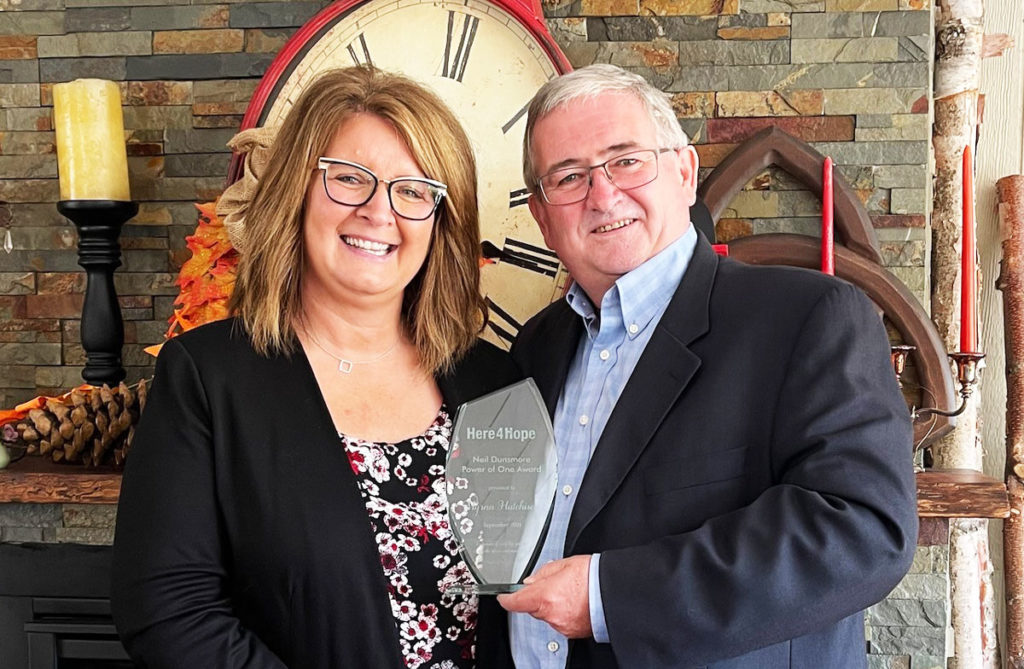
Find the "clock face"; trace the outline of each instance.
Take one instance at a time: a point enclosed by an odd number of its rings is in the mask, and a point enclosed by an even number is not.
[[[481,288],[491,310],[486,337],[507,349],[523,321],[563,293],[569,277],[555,254],[547,249],[527,206],[527,191],[521,177],[521,151],[527,105],[538,88],[559,71],[533,35],[512,15],[492,4],[478,0],[370,0],[356,5],[324,26],[311,45],[293,61],[291,71],[277,86],[257,125],[278,126],[303,88],[326,69],[370,63],[381,69],[403,73],[432,89],[451,107],[467,131],[477,159],[483,266]]]

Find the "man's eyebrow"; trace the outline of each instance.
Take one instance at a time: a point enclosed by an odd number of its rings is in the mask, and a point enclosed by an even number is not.
[[[634,141],[618,142],[607,147],[601,153],[606,156],[610,154],[614,157],[619,151],[627,151],[635,149],[639,147],[638,143]],[[584,165],[586,162],[578,158],[567,158],[549,167],[545,174],[569,167]]]

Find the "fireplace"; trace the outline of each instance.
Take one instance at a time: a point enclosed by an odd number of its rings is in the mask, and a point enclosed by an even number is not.
[[[119,640],[111,618],[109,600],[111,547],[52,543],[22,543],[18,544],[0,544],[0,667],[7,669],[119,669],[133,667]]]

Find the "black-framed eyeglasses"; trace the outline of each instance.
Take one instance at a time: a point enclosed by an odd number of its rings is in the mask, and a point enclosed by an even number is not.
[[[447,193],[447,186],[441,182],[422,177],[400,177],[389,180],[381,179],[365,166],[350,161],[320,156],[317,165],[323,174],[323,183],[327,196],[336,203],[347,206],[363,206],[373,197],[380,183],[386,184],[390,206],[397,215],[410,220],[424,220],[430,217]]]
[[[601,168],[610,182],[621,190],[630,190],[650,183],[658,177],[658,155],[675,150],[668,148],[635,150],[616,156],[600,164],[589,166],[572,166],[555,170],[539,178],[538,184],[545,201],[553,205],[566,205],[578,203],[586,199],[592,185],[592,170]]]

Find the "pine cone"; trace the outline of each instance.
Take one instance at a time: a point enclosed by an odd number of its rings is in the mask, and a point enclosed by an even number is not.
[[[105,386],[85,391],[72,391],[66,402],[49,399],[44,408],[30,410],[27,419],[14,426],[19,438],[27,445],[27,453],[49,457],[54,462],[84,463],[87,467],[108,464],[123,466],[135,432],[135,427],[146,401],[147,383],[142,380],[133,388],[121,382],[115,389]]]

